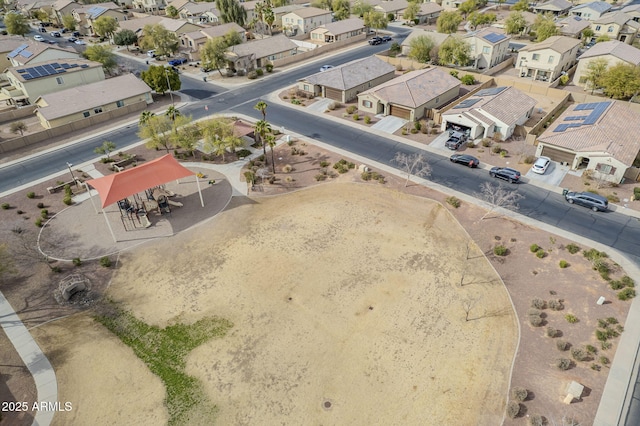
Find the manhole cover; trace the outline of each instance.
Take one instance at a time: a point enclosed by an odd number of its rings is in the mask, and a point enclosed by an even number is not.
[[[326,410],[330,410],[332,408],[333,404],[330,400],[325,400],[324,402],[323,400],[322,407]]]

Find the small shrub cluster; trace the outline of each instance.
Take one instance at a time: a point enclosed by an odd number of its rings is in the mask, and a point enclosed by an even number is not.
[[[560,260],[559,263],[559,267],[563,269],[568,267],[569,265],[569,263],[565,260]]]
[[[513,387],[510,392],[512,400],[520,402],[524,402],[528,396],[528,391],[526,388],[520,387]]]
[[[292,104],[296,105],[300,105],[303,103],[298,99],[292,99],[291,102]]]
[[[580,251],[581,249],[580,247],[573,243],[570,243],[565,247],[570,254],[574,254]]]
[[[324,167],[322,168],[328,167],[331,163],[325,160],[324,160],[319,163],[320,167]]]
[[[352,114],[356,112],[357,108],[355,105],[351,105],[346,108],[347,115],[348,114]]]
[[[507,416],[511,419],[515,419],[520,413],[521,407],[519,402],[515,401],[510,401],[507,406],[506,410]]]
[[[492,147],[491,151],[496,154],[500,154],[502,152],[502,148],[500,144],[496,144],[496,145]]]
[[[461,203],[461,202],[458,198],[454,196],[449,196],[451,197],[447,197],[446,200],[447,203],[455,208],[456,208],[460,207]]]
[[[489,147],[493,144],[492,143],[491,139],[487,138],[483,138],[481,143],[483,147]]]
[[[605,350],[610,348],[611,344],[606,341],[618,337],[625,329],[620,325],[615,317],[609,317],[605,319],[598,319],[598,328],[595,332],[596,337],[602,344],[602,349]],[[607,344],[605,348],[605,343]]]
[[[590,357],[588,353],[585,349],[577,347],[575,347],[571,349],[571,354],[573,358],[577,361],[586,361],[586,360],[590,359]]]
[[[597,354],[597,348],[596,348],[593,346],[588,344],[588,345],[585,346],[585,350],[590,354],[594,355]]]
[[[556,311],[562,310],[564,307],[562,301],[559,299],[551,299],[547,302],[547,307],[548,305],[549,309]]]
[[[533,244],[530,246],[530,250],[532,253],[536,253],[537,251],[541,249],[537,244]]]
[[[545,424],[545,420],[543,416],[538,414],[531,414],[529,418],[529,426],[544,426]]]
[[[31,192],[33,191],[29,192],[26,195],[28,199],[32,199],[35,198],[35,192]]]
[[[556,362],[556,367],[561,370],[568,370],[571,366],[571,360],[566,358],[558,358]]]
[[[579,322],[579,320],[575,315],[571,314],[566,314],[565,317],[565,319],[568,323],[573,324]]]
[[[605,252],[601,252],[595,249],[592,249],[588,250],[583,250],[583,256],[587,259],[593,262],[593,261],[597,259],[608,258],[608,254]]]
[[[317,180],[315,181],[322,181],[326,180],[328,176],[327,175],[326,173],[320,173],[318,174],[317,174],[313,177]]]
[[[107,268],[111,267],[112,263],[110,258],[107,256],[103,256],[105,257],[101,257],[99,262],[101,266]]]
[[[532,326],[537,327],[543,325],[544,321],[542,317],[542,312],[538,309],[534,308],[530,308],[528,312],[529,321]]]
[[[361,178],[366,181],[375,180],[379,181],[378,182],[383,184],[386,183],[384,176],[376,172],[370,171],[366,171],[361,174]]]
[[[537,309],[543,309],[546,307],[546,303],[543,299],[539,298],[535,298],[531,300],[531,307]]]
[[[302,156],[307,154],[306,153],[304,150],[296,148],[297,147],[292,147],[290,153],[291,151],[291,155],[298,155]]]
[[[290,165],[288,164],[282,167],[283,174],[284,173],[289,173],[293,171],[293,167]]]
[[[632,288],[625,288],[617,294],[618,299],[624,301],[634,298],[636,294],[635,290]]]
[[[535,253],[536,257],[540,258],[541,259],[547,256],[547,252],[543,249],[539,248]]]
[[[559,331],[553,327],[547,327],[546,331],[546,335],[549,337],[554,338],[559,334]]]
[[[503,245],[497,245],[499,246],[495,246],[493,250],[494,254],[498,256],[506,256],[508,253],[508,249]]]
[[[355,164],[344,159],[341,159],[333,165],[333,167],[338,173],[343,174],[347,172],[351,169],[355,169]]]
[[[563,340],[557,340],[556,342],[556,346],[558,350],[562,351],[566,351],[568,349],[569,345],[569,344],[567,341]]]

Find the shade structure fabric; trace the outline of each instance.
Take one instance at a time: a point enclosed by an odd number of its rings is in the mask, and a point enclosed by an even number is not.
[[[169,154],[154,160],[150,161],[142,165],[114,174],[96,179],[88,180],[86,183],[98,191],[101,201],[102,209],[132,195],[153,187],[175,180],[197,174],[183,166]]]

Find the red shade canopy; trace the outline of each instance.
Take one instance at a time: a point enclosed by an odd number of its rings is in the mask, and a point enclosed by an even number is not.
[[[168,154],[160,158],[148,162],[142,165],[114,174],[96,179],[88,180],[87,183],[97,190],[101,199],[103,208],[134,194],[145,191],[147,189],[175,180],[197,174],[184,167],[171,156]]]

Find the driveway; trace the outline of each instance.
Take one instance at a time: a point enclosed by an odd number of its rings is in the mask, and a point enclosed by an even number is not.
[[[378,122],[371,126],[371,129],[375,129],[387,133],[392,134],[403,126],[408,121],[398,117],[392,116],[385,116],[377,115],[376,118],[381,118]]]
[[[450,132],[446,131],[441,133],[428,145],[431,147],[437,149],[442,150],[446,152],[451,152],[451,150],[447,149],[445,146],[446,140],[447,142],[449,135],[449,133]]]
[[[525,175],[528,179],[535,181],[546,183],[546,184],[556,186],[560,186],[562,181],[569,170],[569,166],[561,166],[558,162],[552,161],[551,162],[546,172],[542,175],[535,173],[530,169]]]
[[[307,111],[311,111],[316,112],[323,113],[327,110],[329,105],[334,101],[330,99],[324,98],[316,98],[317,100],[308,106],[306,108]]]

